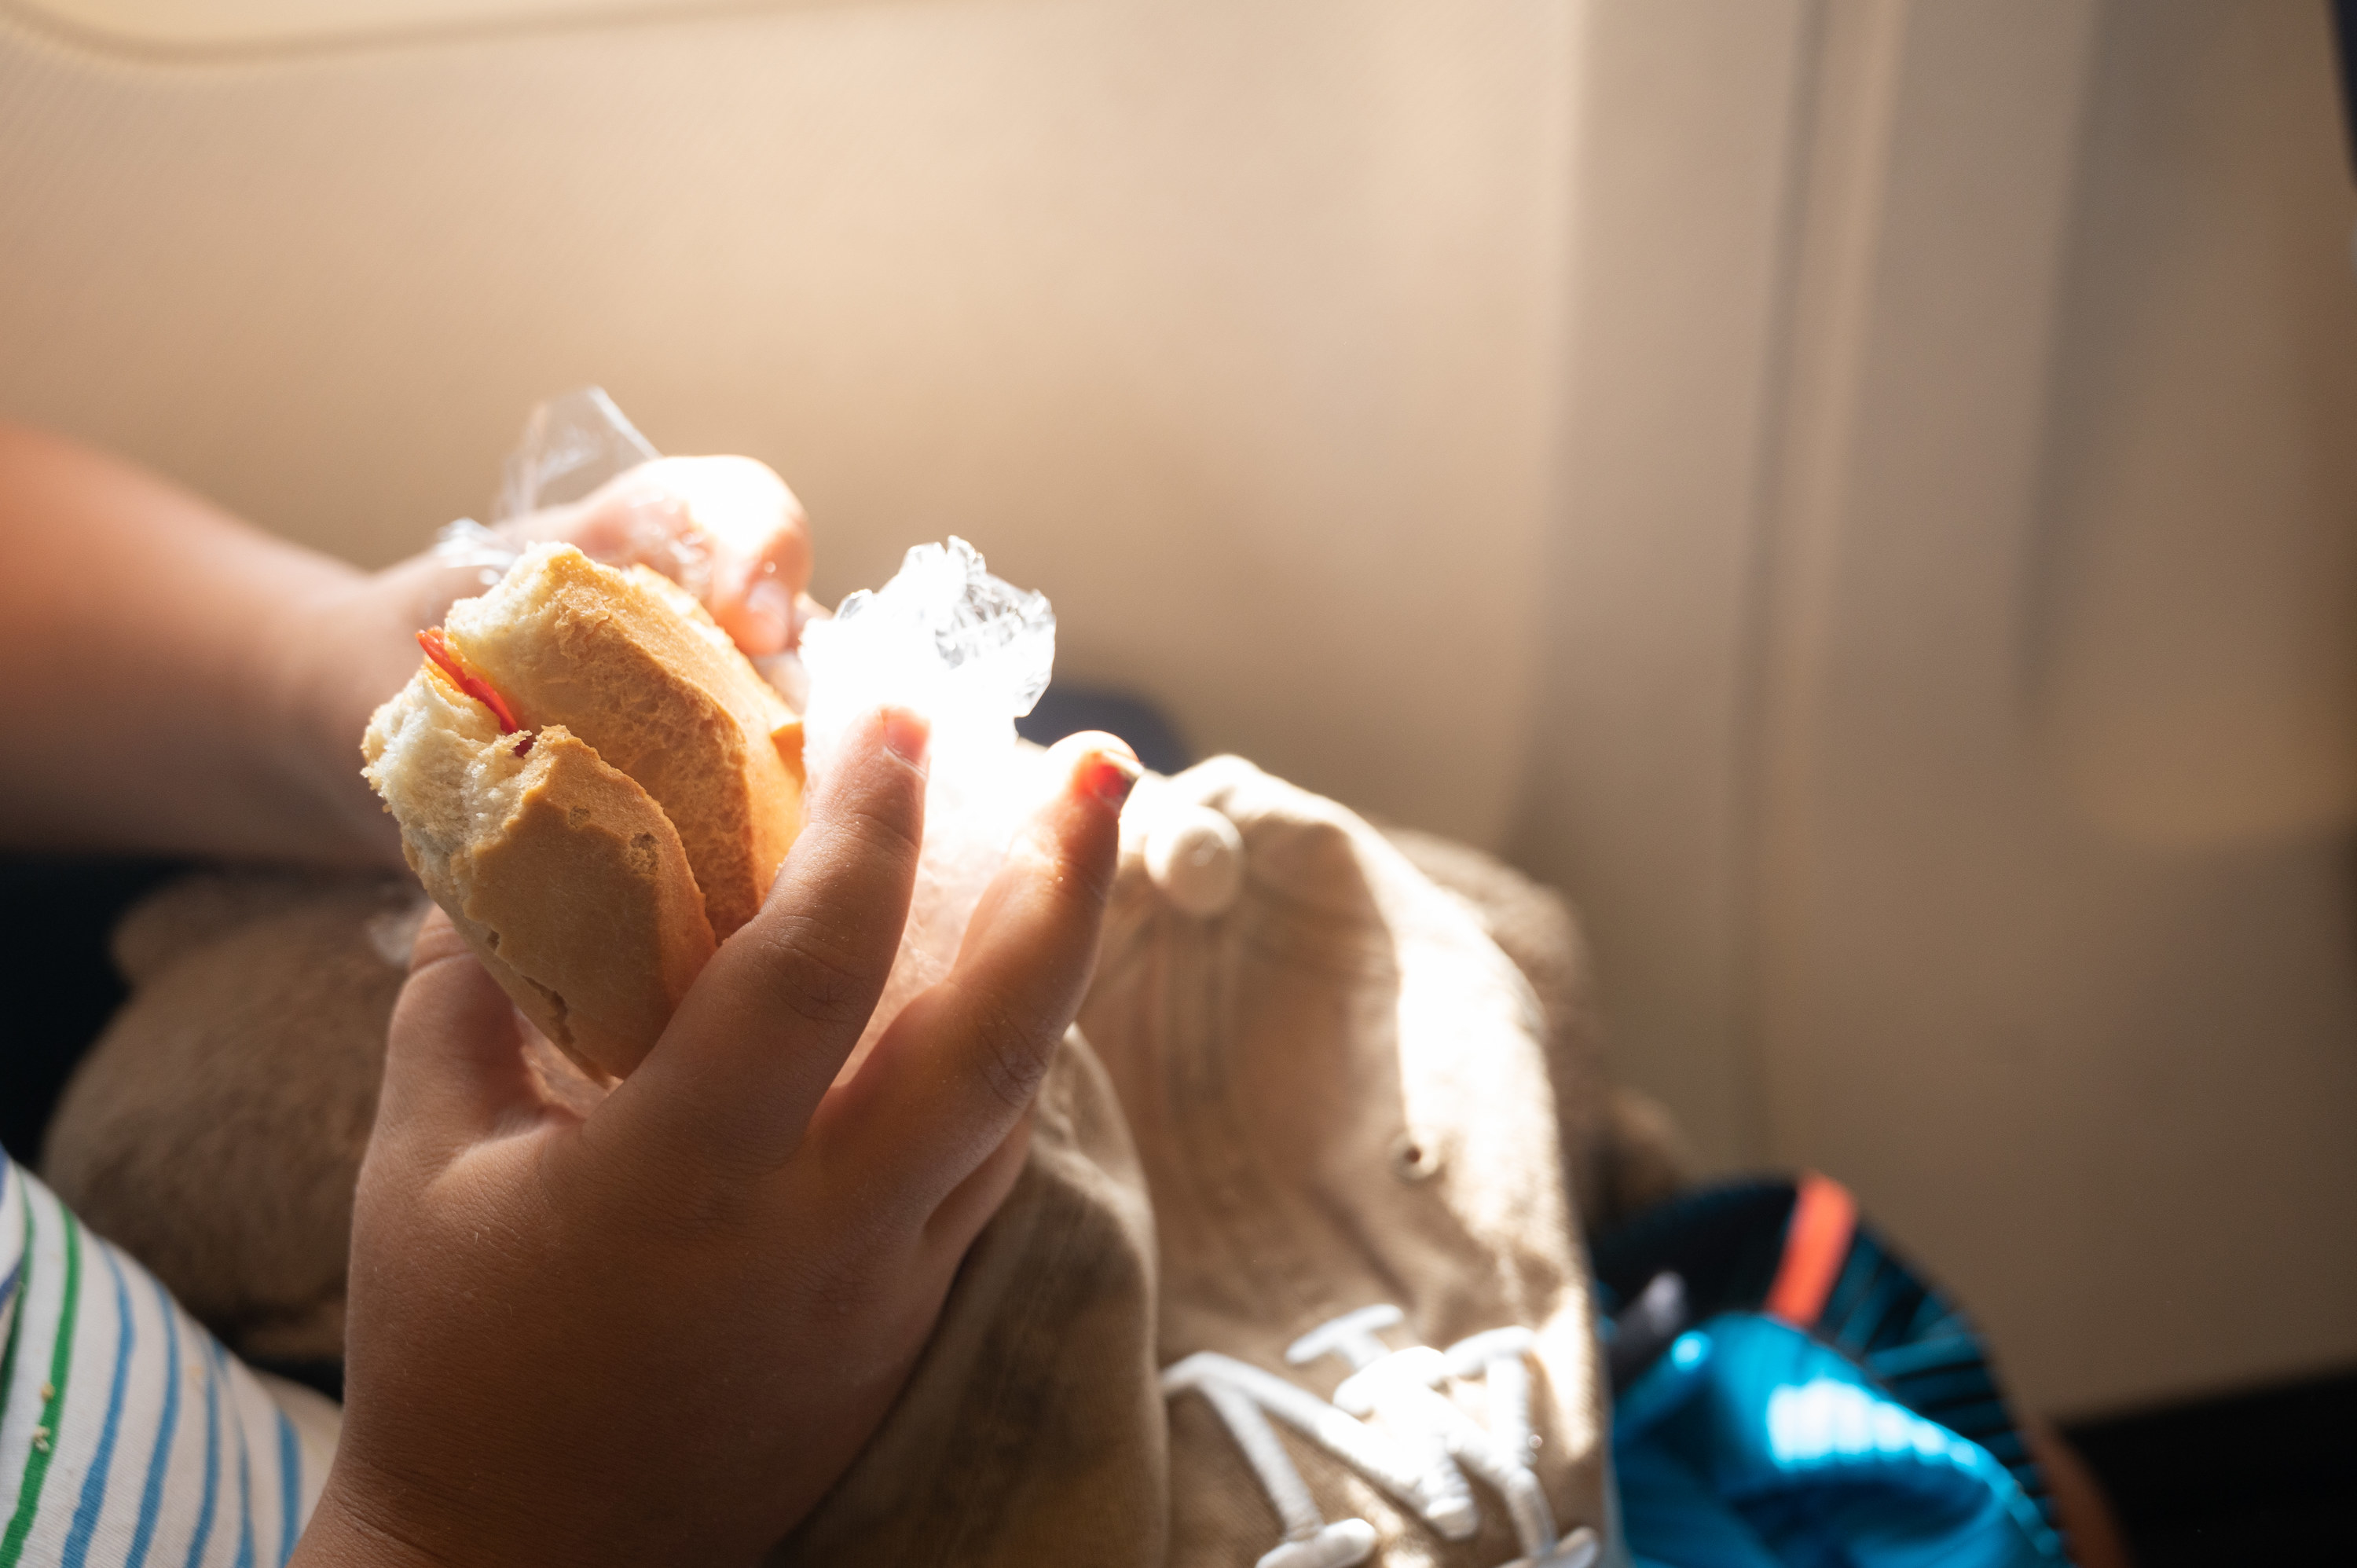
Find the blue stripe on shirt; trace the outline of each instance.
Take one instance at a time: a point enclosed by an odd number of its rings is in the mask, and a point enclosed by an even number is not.
[[[246,1424],[241,1411],[234,1415],[238,1447],[238,1484],[240,1512],[239,1546],[233,1568],[254,1568],[253,1514],[251,1472]],[[226,1371],[227,1352],[216,1343],[214,1349],[215,1363]]]
[[[281,1486],[282,1530],[278,1562],[283,1568],[289,1559],[298,1532],[300,1457],[295,1429],[281,1407],[275,1411]]]
[[[143,1490],[133,1540],[124,1568],[144,1568],[157,1526],[171,1446],[178,1420],[180,1388],[179,1339],[173,1301],[159,1282],[155,1286],[167,1348],[167,1369],[162,1412]]]
[[[211,1531],[218,1498],[219,1466],[219,1375],[210,1357],[206,1357],[206,1431],[205,1479],[199,1518],[187,1559],[187,1568],[199,1568]],[[197,1352],[203,1357],[201,1346]]]
[[[60,1568],[82,1568],[103,1501],[122,1415],[127,1378],[135,1342],[128,1290],[112,1248],[101,1247],[114,1283],[119,1323],[116,1358],[107,1409],[96,1450],[90,1463],[64,1544]]]

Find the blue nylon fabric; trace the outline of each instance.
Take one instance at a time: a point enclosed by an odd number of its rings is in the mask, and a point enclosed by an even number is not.
[[[1892,1400],[1845,1357],[1787,1325],[1754,1313],[1723,1313],[1684,1334],[1628,1390],[1615,1411],[1613,1449],[1626,1531],[1638,1568],[2069,1568],[2061,1542],[2011,1475],[1986,1450]]]

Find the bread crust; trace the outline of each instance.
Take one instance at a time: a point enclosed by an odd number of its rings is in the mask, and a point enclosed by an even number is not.
[[[627,573],[599,564],[571,546],[542,546],[530,553],[490,594],[454,606],[446,628],[450,644],[507,697],[528,725],[561,725],[645,789],[674,824],[699,888],[711,931],[723,941],[758,911],[802,822],[798,718],[697,606],[642,568]]]
[[[399,821],[410,865],[489,971],[538,1029],[584,1068],[603,1078],[623,1077],[643,1059],[718,942],[757,913],[802,821],[801,723],[692,597],[641,567],[627,574],[597,564],[569,545],[535,545],[489,594],[453,606],[436,659],[454,655],[463,674],[486,680],[526,730],[500,734],[502,718],[428,662],[374,717],[361,746],[367,775]]]
[[[716,945],[676,829],[649,794],[560,725],[528,735],[500,734],[484,707],[461,694],[428,665],[377,712],[363,740],[364,771],[401,825],[404,856],[425,888],[523,1015],[574,1061],[599,1078],[621,1077],[643,1059]]]
[[[608,1078],[623,1077],[641,1062],[716,946],[678,832],[646,790],[560,726],[539,731],[515,809],[503,823],[448,859],[443,877],[420,874],[485,966],[537,1028],[582,1067]]]

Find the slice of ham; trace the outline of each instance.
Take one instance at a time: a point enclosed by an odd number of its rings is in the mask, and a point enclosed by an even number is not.
[[[417,632],[417,639],[427,657],[447,679],[464,693],[485,705],[498,721],[502,734],[513,733],[522,728],[508,703],[490,683],[466,670],[450,649],[438,628]]]

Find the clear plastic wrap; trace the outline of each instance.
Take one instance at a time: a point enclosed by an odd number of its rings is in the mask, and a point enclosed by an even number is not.
[[[506,458],[491,525],[462,517],[437,532],[435,552],[446,561],[478,568],[484,586],[493,585],[532,541],[527,520],[545,510],[581,502],[610,481],[660,456],[603,390],[591,386],[552,398],[532,409],[518,445]],[[648,564],[703,599],[710,585],[709,551],[651,515],[626,507],[616,510],[621,523],[618,553],[623,560]]]
[[[1003,862],[1008,842],[1046,788],[1036,752],[1018,744],[1014,721],[1029,713],[1051,680],[1055,621],[1045,596],[1017,589],[988,573],[982,554],[953,535],[946,543],[911,547],[899,571],[882,589],[851,594],[832,619],[805,628],[802,652],[811,688],[804,731],[813,781],[822,777],[845,728],[861,714],[888,702],[921,713],[932,725],[925,827],[911,910],[893,973],[861,1045],[863,1050],[917,993],[948,972],[978,899]]]
[[[503,522],[544,508],[584,499],[609,479],[660,456],[601,388],[588,386],[548,400],[533,408],[517,447],[507,458],[494,522]]]
[[[932,727],[924,833],[912,906],[894,969],[860,1047],[863,1052],[916,994],[948,972],[982,892],[1003,863],[1008,842],[1047,787],[1036,751],[1018,743],[1013,724],[1029,712],[1051,680],[1055,620],[1047,598],[993,577],[974,547],[953,536],[945,543],[915,545],[888,584],[850,595],[834,616],[803,628],[801,651],[756,661],[763,675],[805,714],[806,757],[813,786],[822,780],[846,726],[882,703],[909,707],[925,715]],[[436,552],[455,563],[478,568],[487,587],[497,582],[529,542],[519,521],[546,508],[576,502],[658,454],[602,390],[590,387],[549,400],[533,410],[506,467],[493,526],[461,519],[437,534]],[[702,597],[710,574],[694,543],[653,531],[625,542],[631,559],[648,562]]]

